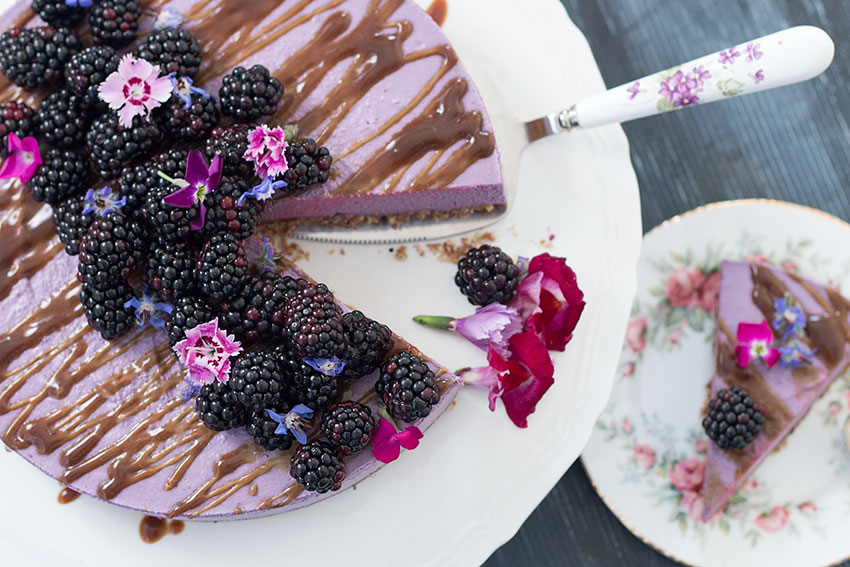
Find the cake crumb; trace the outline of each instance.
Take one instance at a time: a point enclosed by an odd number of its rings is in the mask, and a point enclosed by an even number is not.
[[[346,253],[344,248],[340,248],[339,250],[339,254],[342,256],[344,256]]]
[[[330,249],[328,253],[330,254],[328,255],[334,255],[336,251],[336,249]]]
[[[455,264],[470,250],[486,243],[491,243],[495,241],[494,235],[491,232],[475,233],[471,238],[463,237],[459,243],[449,240],[442,243],[431,243],[426,245],[427,249],[436,256],[438,260],[450,263]]]
[[[424,248],[419,244],[415,244],[414,247],[416,251],[420,257],[424,257],[426,252]]]
[[[456,399],[453,399],[447,409],[449,410],[453,410],[455,407],[457,402]]]
[[[401,246],[396,250],[395,255],[396,260],[403,261],[407,259],[407,247],[405,246]]]

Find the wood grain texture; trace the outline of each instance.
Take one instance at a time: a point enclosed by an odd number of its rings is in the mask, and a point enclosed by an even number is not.
[[[833,0],[562,0],[574,22],[587,36],[607,85],[612,87],[719,49],[794,25],[809,24],[824,28],[836,42],[835,60],[826,73],[807,83],[624,124],[641,190],[643,223],[646,231],[670,217],[707,203],[731,199],[759,197],[780,199],[819,208],[846,220],[850,219],[850,126],[850,2]],[[673,562],[632,536],[597,497],[580,463],[571,468],[514,537],[487,561],[486,567],[553,566],[607,567],[616,565],[671,566]]]

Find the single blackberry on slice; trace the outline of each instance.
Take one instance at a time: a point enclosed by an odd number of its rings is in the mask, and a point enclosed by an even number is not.
[[[70,27],[82,21],[86,14],[85,7],[68,5],[65,0],[33,0],[31,3],[32,10],[42,18],[47,23],[54,26],[59,26]]]
[[[212,383],[203,385],[195,401],[195,407],[199,417],[206,427],[214,431],[223,431],[243,426],[248,422],[248,413],[245,407],[237,401],[236,396],[229,384],[216,381]]]
[[[345,363],[341,377],[349,379],[356,379],[371,373],[378,369],[382,364],[392,345],[392,333],[388,327],[369,318],[359,311],[353,311],[343,315],[343,323],[347,346],[343,356]]]
[[[148,121],[140,116],[135,116],[130,127],[125,128],[119,124],[118,115],[114,112],[108,112],[94,121],[86,137],[87,145],[96,168],[104,179],[111,179],[120,175],[123,169],[134,161],[142,158],[153,151],[162,136],[161,130],[154,121]]]
[[[64,67],[74,54],[82,48],[80,41],[68,28],[42,26],[34,28],[15,27],[0,35],[0,67],[12,82],[26,89],[54,88],[62,85]]]
[[[251,277],[240,295],[233,298],[225,298],[220,305],[221,312],[219,317],[223,327],[241,339],[249,342],[280,339],[285,318],[285,310],[288,298],[297,294],[301,286],[298,281],[288,276],[282,276],[272,271],[267,271],[258,277]]]
[[[419,357],[407,351],[402,351],[393,355],[387,360],[382,369],[381,374],[375,386],[376,391],[391,415],[395,418],[409,423],[429,415],[432,407],[438,404],[440,400],[440,395],[435,375]]]
[[[206,141],[205,152],[210,161],[216,154],[222,157],[224,175],[242,177],[248,177],[253,175],[254,169],[253,163],[242,158],[249,147],[248,136],[252,126],[237,123],[227,127],[214,127],[210,136]]]
[[[294,440],[295,440],[290,430],[282,434],[276,433],[279,423],[270,417],[265,408],[256,410],[249,410],[250,416],[246,429],[247,433],[253,438],[254,443],[268,451],[279,450],[287,450],[291,448]],[[292,409],[286,401],[282,401],[270,409],[280,415],[285,415]]]
[[[156,241],[148,258],[144,276],[151,288],[157,292],[163,301],[171,303],[177,298],[190,294],[194,288],[194,276],[199,250],[189,243],[172,241],[160,238]]]
[[[94,44],[103,44],[117,48],[123,47],[131,43],[136,39],[140,21],[142,16],[139,0],[100,0],[95,2],[89,14],[89,23]]]
[[[239,293],[243,286],[248,281],[247,262],[244,249],[239,238],[230,234],[218,234],[213,236],[205,243],[198,260],[196,278],[201,292],[215,300],[223,300]]]
[[[243,179],[235,177],[225,177],[220,180],[219,186],[206,197],[205,202],[207,209],[205,224],[203,231],[207,235],[230,233],[241,239],[246,239],[252,235],[262,213],[263,207],[262,201],[250,198],[244,200],[242,205],[237,204],[241,195],[251,189],[250,184]]]
[[[469,251],[458,263],[458,269],[455,276],[455,283],[473,305],[485,306],[495,302],[502,303],[507,303],[514,297],[519,281],[519,270],[510,257],[497,246],[484,245]]]
[[[63,89],[50,95],[42,104],[38,115],[40,133],[45,141],[52,146],[63,149],[76,149],[84,146],[87,132],[91,122],[88,103],[69,89]]]
[[[90,205],[81,196],[77,195],[65,199],[53,206],[53,219],[59,239],[65,246],[66,252],[70,255],[78,255],[80,241],[97,216],[93,211],[83,215],[83,211]]]
[[[179,77],[187,76],[194,78],[199,71],[202,57],[197,39],[187,30],[179,27],[162,29],[149,35],[137,50],[138,57],[142,58],[155,65],[159,65],[165,74],[175,73]]]
[[[79,251],[78,279],[90,287],[103,290],[107,289],[119,280],[128,278],[135,267],[141,265],[149,248],[148,235],[140,223],[118,212],[109,212],[104,217],[96,218],[80,241]]]
[[[106,105],[99,97],[98,90],[99,86],[109,75],[117,70],[121,57],[109,46],[90,46],[75,54],[65,66],[64,75],[68,88],[83,99],[92,108],[101,108]]]
[[[345,464],[337,449],[324,440],[314,440],[298,448],[291,459],[290,475],[306,490],[321,493],[339,490],[345,475]]]
[[[371,439],[375,425],[375,421],[369,407],[350,400],[346,400],[333,405],[325,412],[322,418],[322,431],[329,443],[337,447],[346,456],[358,453],[366,447]]]
[[[287,390],[286,379],[275,355],[270,352],[255,351],[242,354],[232,364],[229,383],[236,395],[239,402],[254,410],[277,407],[284,398]]]
[[[242,67],[236,67],[230,74],[225,76],[219,92],[222,114],[243,122],[251,122],[258,119],[262,116],[271,116],[275,111],[284,91],[282,84],[276,77],[270,76],[268,69],[261,65],[255,65],[249,70]]]
[[[172,96],[163,106],[158,116],[162,129],[168,134],[179,140],[192,141],[201,141],[206,138],[219,121],[219,112],[213,99],[197,94],[191,94],[191,105],[185,109],[185,103],[181,98]]]
[[[24,103],[13,101],[0,103],[0,156],[4,157],[7,155],[8,143],[8,136],[10,132],[14,132],[19,138],[34,137],[37,135],[38,117],[37,112]]]
[[[285,374],[289,377],[290,386],[292,390],[288,397],[294,402],[303,404],[315,411],[323,411],[335,402],[339,395],[339,377],[325,375],[312,367],[298,357],[288,345],[279,345],[274,351]]]
[[[48,151],[30,182],[33,198],[39,202],[43,201],[53,205],[57,204],[65,198],[86,188],[91,178],[91,173],[88,160],[84,155],[68,150],[53,149]]]
[[[184,241],[191,238],[195,235],[190,224],[200,213],[200,206],[197,202],[188,208],[175,207],[165,202],[164,198],[177,190],[176,186],[165,182],[148,192],[144,206],[144,215],[158,236],[164,239],[174,241]]]
[[[736,386],[730,389],[721,389],[709,402],[707,415],[702,422],[703,428],[710,439],[721,449],[743,449],[752,442],[761,431],[765,422],[765,411],[755,403],[747,390]]]
[[[334,296],[324,284],[305,284],[297,294],[289,299],[285,311],[284,332],[291,342],[295,353],[301,358],[328,359],[341,356],[345,348],[345,338],[341,311],[335,300]]]
[[[198,297],[187,296],[181,297],[174,301],[173,308],[170,318],[166,322],[170,341],[172,346],[186,338],[185,331],[212,320],[214,316],[212,306],[205,300]]]
[[[133,309],[125,307],[125,303],[134,297],[133,289],[124,280],[118,280],[109,287],[100,290],[84,283],[81,289],[80,297],[88,323],[94,330],[99,332],[105,340],[112,340],[125,334],[131,330],[134,324],[135,318]]]
[[[288,169],[283,173],[282,178],[287,184],[285,191],[289,193],[297,193],[305,190],[313,185],[327,182],[333,160],[328,149],[320,146],[312,139],[304,139],[288,144],[284,151]]]

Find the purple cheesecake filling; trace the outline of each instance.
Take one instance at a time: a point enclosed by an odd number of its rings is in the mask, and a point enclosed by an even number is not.
[[[717,316],[718,326],[715,336],[715,354],[718,369],[710,385],[710,397],[714,396],[720,389],[738,386],[748,389],[756,402],[766,408],[766,423],[762,433],[744,450],[722,450],[712,443],[708,444],[703,494],[705,505],[703,517],[706,521],[718,513],[764,459],[777,449],[805,416],[813,404],[850,364],[850,345],[846,339],[850,327],[849,302],[838,294],[821,285],[769,266],[756,266],[740,261],[726,261],[722,264]],[[772,299],[780,290],[788,292],[806,315],[809,323],[805,340],[816,348],[818,341],[829,340],[829,360],[818,354],[800,369],[787,369],[780,365],[770,368],[759,364],[757,371],[736,370],[732,356],[736,343],[734,334],[740,322],[757,322],[770,319],[754,298],[761,297],[762,306],[773,305]],[[834,330],[831,336],[812,336],[813,326]]]

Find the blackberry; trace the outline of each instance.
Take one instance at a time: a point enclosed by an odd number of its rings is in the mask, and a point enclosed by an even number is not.
[[[157,174],[157,167],[149,161],[125,169],[118,182],[122,196],[128,200],[122,210],[126,214],[137,218],[144,217],[145,205],[148,195],[168,183]]]
[[[68,28],[42,26],[34,28],[15,27],[0,36],[0,67],[12,82],[26,89],[61,87],[63,80],[63,69],[72,56],[82,48],[80,41]]]
[[[285,191],[289,193],[297,193],[305,190],[313,185],[327,182],[332,162],[332,158],[328,149],[320,146],[312,139],[304,139],[290,144],[285,148],[285,156],[288,168],[281,177],[287,184]]]
[[[90,287],[103,290],[107,289],[120,279],[127,279],[135,267],[141,265],[149,246],[147,235],[140,223],[118,212],[109,212],[106,216],[95,219],[80,242],[79,251],[78,279]]]
[[[242,179],[234,177],[223,177],[220,182],[218,187],[206,197],[205,202],[207,209],[204,231],[207,235],[230,233],[241,239],[246,239],[252,235],[261,215],[263,208],[262,202],[256,199],[245,199],[241,207],[237,204],[241,195],[251,189],[250,184]]]
[[[190,208],[180,208],[165,203],[164,198],[177,190],[176,186],[165,182],[148,192],[144,206],[144,214],[156,233],[163,239],[174,241],[183,241],[194,236],[190,222],[200,214],[200,207],[198,203],[193,204]]]
[[[345,475],[345,467],[344,462],[338,451],[326,441],[315,440],[298,448],[291,459],[290,475],[306,490],[322,493],[339,490]]]
[[[155,155],[152,159],[152,165],[156,166],[156,170],[160,170],[167,175],[173,178],[184,177],[187,168],[188,156],[188,150],[176,148],[173,148]]]
[[[222,114],[243,122],[252,122],[263,116],[270,116],[275,112],[284,90],[280,81],[275,77],[271,77],[267,68],[260,65],[255,65],[249,70],[242,67],[237,67],[228,75],[223,78],[223,82],[219,92]]]
[[[224,175],[242,177],[253,176],[254,168],[252,163],[242,158],[249,147],[248,136],[252,128],[245,124],[234,124],[228,127],[215,127],[206,142],[205,152],[210,161],[216,154],[222,157]]]
[[[276,433],[279,423],[272,419],[265,409],[249,410],[250,416],[246,429],[247,433],[253,438],[254,443],[268,451],[279,450],[287,450],[291,448],[295,437],[288,431],[283,434]],[[284,415],[289,412],[291,408],[287,402],[281,402],[271,409],[280,415]]]
[[[198,74],[201,62],[201,52],[197,40],[190,32],[183,28],[165,28],[149,35],[137,50],[138,57],[142,58],[155,65],[159,65],[165,74],[176,73],[177,77],[187,76],[193,78]]]
[[[70,6],[66,4],[65,0],[33,0],[31,4],[32,10],[36,13],[47,23],[54,26],[59,26],[70,27],[82,21],[86,13],[86,9],[78,6]]]
[[[359,311],[353,311],[343,315],[343,322],[347,348],[342,358],[346,362],[341,377],[349,379],[356,379],[371,373],[378,369],[382,364],[392,345],[392,333],[387,326],[370,319]]]
[[[199,417],[206,427],[214,431],[223,431],[246,425],[248,419],[248,413],[243,405],[238,403],[236,396],[228,384],[216,381],[212,383],[203,385],[195,401],[195,407]]]
[[[146,120],[140,116],[135,116],[130,127],[125,128],[119,124],[118,115],[114,112],[108,112],[94,121],[87,135],[87,145],[96,168],[104,179],[111,179],[118,176],[126,166],[152,152],[161,137],[161,131],[155,122]]]
[[[341,311],[329,289],[323,284],[314,285],[307,283],[296,295],[289,299],[284,314],[284,332],[292,343],[295,353],[301,358],[329,359],[336,356],[341,356],[345,348],[345,338]]]
[[[48,151],[30,182],[33,198],[39,202],[43,201],[53,205],[57,204],[63,199],[85,188],[91,178],[89,163],[86,157],[69,150],[54,149]]]
[[[455,276],[455,283],[473,305],[485,306],[495,302],[502,303],[507,303],[514,297],[519,280],[519,270],[508,255],[503,252],[498,246],[484,245],[469,251],[458,263],[458,269]]]
[[[259,277],[251,278],[244,288],[242,293],[234,298],[227,298],[220,304],[222,326],[234,334],[239,338],[250,342],[279,339],[281,335],[287,299],[299,292],[301,284],[291,277],[283,276],[271,271],[266,271]]]
[[[100,0],[95,2],[89,14],[89,23],[91,30],[91,34],[95,44],[104,44],[117,48],[123,47],[131,43],[136,39],[140,21],[142,17],[142,12],[138,0]]]
[[[88,105],[84,100],[69,89],[63,89],[52,94],[43,102],[38,116],[40,133],[45,141],[53,147],[64,149],[72,149],[81,148],[85,143],[86,134],[91,122]]]
[[[172,346],[186,338],[185,331],[212,320],[214,316],[211,305],[205,300],[201,298],[189,296],[185,296],[177,299],[173,304],[173,309],[170,317],[167,321],[167,327],[169,334],[169,338]]]
[[[78,255],[80,240],[97,217],[93,211],[83,215],[82,211],[89,205],[81,196],[75,196],[66,199],[53,206],[53,219],[59,239],[65,246],[66,252],[70,255]]]
[[[294,353],[288,345],[279,345],[274,351],[283,370],[284,374],[288,376],[292,390],[289,396],[293,402],[303,404],[318,412],[326,409],[337,400],[339,393],[339,381],[337,377],[325,375],[307,364]]]
[[[391,356],[384,365],[380,376],[375,386],[376,391],[392,416],[396,418],[409,423],[429,415],[432,407],[439,403],[440,397],[435,375],[419,357],[407,351],[402,351]]]
[[[181,98],[173,96],[164,104],[158,118],[163,130],[176,139],[190,141],[200,141],[206,138],[219,121],[219,113],[213,98],[192,93],[190,108],[184,108],[185,104]]]
[[[194,274],[199,250],[187,243],[158,239],[154,245],[148,259],[145,274],[145,279],[153,290],[157,292],[163,301],[171,303],[177,298],[188,294],[194,289]]]
[[[754,402],[747,390],[736,386],[730,389],[721,389],[709,403],[707,415],[702,422],[703,428],[710,439],[721,449],[744,449],[760,433],[765,422],[765,411]]]
[[[14,132],[19,138],[34,137],[37,135],[38,117],[37,113],[30,107],[26,104],[14,101],[0,103],[0,156],[6,157],[8,149],[8,136],[10,132]]]
[[[216,300],[222,300],[239,292],[244,284],[248,281],[247,262],[241,241],[238,237],[228,234],[218,234],[213,236],[206,242],[198,260],[196,277],[201,292],[206,295]]]
[[[64,75],[68,87],[92,108],[102,108],[106,105],[99,97],[98,90],[99,86],[109,75],[117,70],[120,58],[113,49],[107,46],[90,46],[75,54],[65,66]]]
[[[329,443],[339,448],[342,454],[347,456],[358,453],[366,447],[371,439],[376,422],[372,416],[370,407],[348,400],[332,405],[324,414],[322,420],[322,431]]]
[[[244,353],[234,361],[231,370],[229,383],[236,395],[239,402],[254,410],[277,407],[284,398],[286,391],[285,377],[275,355],[269,352],[256,351]]]
[[[131,330],[135,320],[134,309],[123,307],[125,303],[134,297],[133,289],[126,282],[119,280],[106,289],[98,290],[89,285],[84,283],[81,289],[80,297],[88,323],[94,330],[99,332],[105,340],[112,340],[125,334]]]

